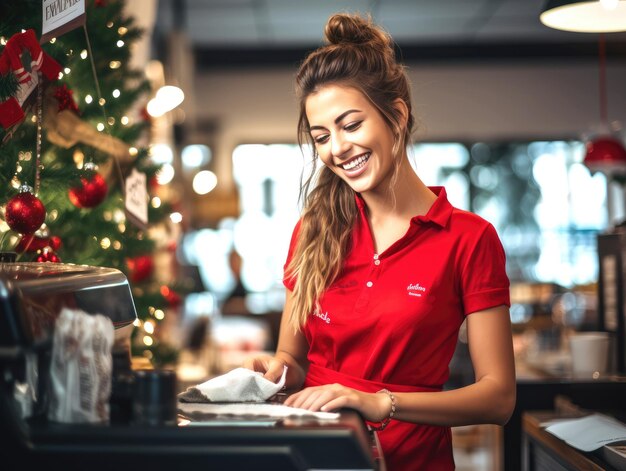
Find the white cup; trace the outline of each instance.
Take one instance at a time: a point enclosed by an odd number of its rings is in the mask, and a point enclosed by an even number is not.
[[[583,377],[596,377],[606,372],[608,364],[609,343],[610,339],[608,332],[579,332],[571,335],[569,339],[572,363],[572,372],[574,376]]]

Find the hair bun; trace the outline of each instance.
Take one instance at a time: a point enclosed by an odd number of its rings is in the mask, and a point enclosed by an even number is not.
[[[327,22],[324,33],[326,40],[331,44],[343,44],[347,43],[356,45],[378,43],[379,45],[391,47],[391,38],[387,33],[374,25],[369,17],[366,19],[360,16],[341,13],[332,15]]]

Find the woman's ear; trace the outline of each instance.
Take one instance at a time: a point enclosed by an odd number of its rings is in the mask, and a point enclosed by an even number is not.
[[[400,118],[399,123],[402,128],[406,128],[409,114],[409,110],[407,104],[400,98],[398,98],[394,101],[393,106]]]

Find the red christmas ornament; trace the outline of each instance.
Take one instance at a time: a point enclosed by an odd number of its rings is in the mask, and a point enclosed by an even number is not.
[[[53,250],[58,250],[61,246],[61,240],[59,236],[45,237],[41,237],[34,234],[27,234],[22,236],[15,248],[15,251],[20,253],[27,252],[36,252],[45,248],[45,247],[49,247]]]
[[[152,118],[152,116],[148,113],[147,106],[144,106],[140,111],[140,115],[144,121],[149,122],[151,122]]]
[[[105,198],[108,192],[108,186],[104,178],[94,170],[93,164],[85,164],[85,174],[80,178],[81,182],[79,186],[71,187],[68,191],[69,199],[76,207],[83,208],[92,208],[100,204]]]
[[[66,84],[64,84],[56,88],[54,95],[58,102],[58,111],[60,111],[68,109],[78,114],[79,112],[78,107],[73,98],[73,91],[68,88]]]
[[[182,301],[180,295],[173,290],[168,287],[164,285],[160,289],[160,293],[164,298],[167,303],[170,307],[176,307],[180,305]]]
[[[53,250],[53,249],[47,246],[38,252],[38,255],[34,259],[35,262],[42,262],[40,263],[46,262],[59,263],[62,261]]]
[[[20,186],[20,193],[11,198],[6,206],[5,213],[6,222],[13,231],[23,234],[32,234],[41,226],[45,219],[46,211],[43,204],[32,192],[32,188],[27,185]]]
[[[129,272],[129,279],[135,283],[139,283],[145,280],[151,276],[154,270],[154,263],[152,257],[148,255],[143,255],[132,258],[126,260],[127,265]]]
[[[62,243],[62,239],[58,236],[51,236],[49,240],[50,244],[49,244],[52,249],[56,251],[61,247]]]
[[[153,191],[157,189],[159,185],[158,180],[156,177],[157,176],[153,176],[149,178],[148,182],[148,186],[150,191]]]
[[[36,252],[50,245],[49,242],[49,238],[45,237],[37,237],[33,234],[26,234],[28,235],[23,235],[15,248],[16,251],[21,253],[26,251],[27,252]]]

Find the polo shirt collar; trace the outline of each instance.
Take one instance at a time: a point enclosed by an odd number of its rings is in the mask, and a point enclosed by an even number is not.
[[[433,204],[426,214],[416,216],[411,220],[420,223],[433,222],[441,227],[445,227],[452,213],[453,209],[447,198],[447,194],[445,188],[442,186],[431,186],[433,187],[428,187],[437,197]]]
[[[428,187],[438,197],[425,215],[418,215],[412,218],[412,222],[423,223],[432,222],[442,227],[446,226],[453,210],[452,206],[448,201],[446,192],[444,186],[434,186]],[[365,212],[365,203],[359,193],[355,193],[355,198],[357,206],[363,216]]]

